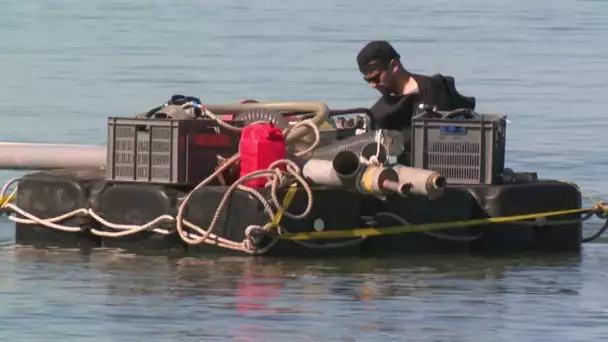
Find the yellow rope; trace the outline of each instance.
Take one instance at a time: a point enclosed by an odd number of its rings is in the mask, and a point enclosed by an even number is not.
[[[284,213],[290,206],[297,191],[297,183],[293,183],[290,187],[288,191],[283,200],[282,205],[274,216],[270,223],[264,226],[264,230],[270,230],[276,228],[279,224],[283,217]]]
[[[0,208],[4,207],[6,204],[14,200],[15,195],[17,190],[17,188],[15,188],[8,196],[0,197]]]
[[[560,182],[566,183],[575,187],[583,197],[585,197],[595,204],[595,207],[587,208],[581,208],[538,213],[489,218],[476,219],[460,221],[444,222],[422,224],[393,226],[376,228],[372,227],[346,230],[329,230],[318,232],[283,234],[279,236],[281,239],[294,240],[331,239],[338,238],[361,237],[397,234],[412,232],[419,232],[444,229],[478,226],[500,223],[505,223],[571,214],[594,213],[608,213],[608,208],[602,202],[597,200],[574,183],[566,180],[560,180]]]
[[[500,223],[505,223],[525,220],[536,219],[544,217],[558,216],[572,214],[579,214],[593,212],[599,212],[598,208],[595,207],[591,208],[583,208],[563,210],[539,213],[508,216],[500,217],[476,219],[460,221],[442,222],[422,224],[393,226],[374,228],[363,228],[347,230],[332,230],[316,232],[284,234],[277,236],[282,239],[293,240],[332,239],[338,238],[361,237],[398,234],[404,233],[428,231],[451,228],[459,228],[477,226]]]

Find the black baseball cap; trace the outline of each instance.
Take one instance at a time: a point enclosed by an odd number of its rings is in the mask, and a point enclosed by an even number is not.
[[[357,55],[357,61],[360,71],[364,74],[383,68],[393,59],[398,59],[401,57],[389,42],[382,40],[375,40],[377,41],[372,41],[365,45]]]

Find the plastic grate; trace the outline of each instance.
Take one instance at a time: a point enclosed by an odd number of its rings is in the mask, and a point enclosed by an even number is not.
[[[505,139],[506,121],[504,116],[486,114],[480,119],[463,120],[428,118],[418,118],[412,122],[412,166],[425,169],[436,171],[444,175],[450,184],[494,184],[504,169]]]
[[[238,135],[218,127],[216,123],[210,120],[122,118],[109,118],[108,137],[108,179],[118,181],[150,182],[168,184],[189,184],[197,182],[207,177],[217,165],[217,154],[225,157],[236,153],[238,149]],[[230,144],[221,146],[202,146],[195,141],[200,134],[209,135],[231,135]],[[232,122],[233,126],[239,123]]]

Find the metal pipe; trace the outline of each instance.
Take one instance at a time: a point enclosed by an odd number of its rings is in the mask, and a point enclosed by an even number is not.
[[[106,146],[66,144],[24,143],[0,142],[0,169],[9,170],[44,170],[70,168],[90,167],[97,168],[105,167],[106,163],[107,153]]]
[[[447,184],[446,178],[437,172],[429,170],[409,167],[401,165],[394,165],[393,168],[397,173],[399,177],[399,182],[404,183],[409,183],[412,185],[410,191],[412,194],[417,195],[427,196],[432,199],[436,198],[442,195]]]
[[[309,159],[305,160],[301,158],[296,160],[301,166],[302,170],[302,174],[307,181],[316,185],[330,186],[357,189],[360,193],[380,196],[385,196],[394,193],[404,196],[408,196],[411,185],[408,183],[400,183],[397,172],[393,168],[371,166],[365,167],[360,163],[358,154],[345,150],[340,152],[330,161],[322,159]]]
[[[396,193],[404,197],[405,197],[410,193],[411,185],[412,184],[405,183],[401,183],[386,179],[382,182],[381,186],[386,189]]]
[[[407,195],[408,185],[400,183],[398,173],[392,168],[385,167],[369,166],[363,171],[361,173],[358,184],[358,190],[362,193],[367,193],[378,196],[386,196],[392,193],[397,193],[403,196]]]
[[[270,102],[248,103],[217,105],[205,105],[205,107],[215,114],[238,114],[245,110],[253,108],[261,108],[280,111],[299,112],[314,112],[315,114],[311,120],[317,127],[329,117],[329,108],[324,102],[302,101],[297,101],[295,102]],[[288,134],[286,138],[286,142],[293,142],[300,139],[311,131],[305,127],[299,127]]]

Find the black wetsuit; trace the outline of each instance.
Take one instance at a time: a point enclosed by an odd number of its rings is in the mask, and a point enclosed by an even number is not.
[[[416,114],[417,109],[420,104],[424,104],[437,107],[437,110],[441,110],[446,111],[463,108],[474,109],[476,104],[475,97],[467,97],[460,95],[456,89],[454,78],[437,74],[432,76],[428,76],[413,74],[412,76],[418,85],[419,91],[416,93],[405,95],[384,95],[375,103],[371,109],[376,124],[378,128],[401,131],[411,125],[411,117]]]
[[[424,104],[433,107],[437,107],[437,110],[448,111],[462,108],[475,109],[476,101],[474,97],[467,97],[458,93],[455,86],[455,81],[453,77],[436,74],[431,76],[427,76],[416,74],[411,75],[418,84],[418,92],[406,95],[384,95],[372,106],[371,110],[376,128],[400,131],[403,136],[404,152],[409,156],[409,150],[411,134],[410,126],[412,117],[416,114],[420,104]],[[405,161],[400,158],[400,162],[407,162],[407,155]]]

